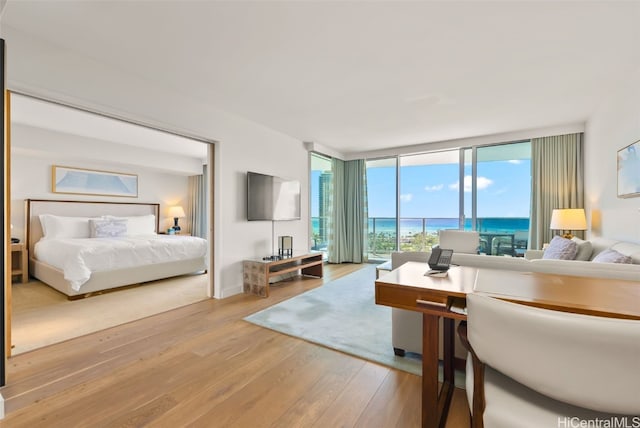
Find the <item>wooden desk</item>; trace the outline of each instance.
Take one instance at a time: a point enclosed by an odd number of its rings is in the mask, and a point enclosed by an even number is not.
[[[452,312],[450,308],[452,304],[464,305],[467,293],[477,292],[505,300],[537,307],[584,314],[619,318],[640,319],[640,282],[619,280],[473,268],[467,267],[452,267],[445,278],[427,277],[423,275],[429,269],[427,263],[409,262],[376,281],[376,304],[423,312],[422,399],[422,427],[444,427],[453,388],[454,319],[466,319],[465,315]],[[443,317],[444,378],[441,392],[438,387],[438,317]]]
[[[449,311],[452,303],[457,301],[463,305],[467,294],[472,292],[478,269],[469,267],[452,267],[446,277],[433,277],[423,275],[430,269],[426,263],[414,262],[407,262],[399,268],[383,276],[381,280],[376,281],[376,304],[423,312],[422,380],[422,427],[435,427],[444,426],[454,386],[454,319],[464,320],[467,316]],[[439,317],[443,317],[443,388],[439,391],[438,380]]]

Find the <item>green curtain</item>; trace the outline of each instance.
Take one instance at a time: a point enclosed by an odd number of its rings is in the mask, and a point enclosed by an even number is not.
[[[530,242],[530,248],[539,249],[546,243],[550,242],[554,234],[550,229],[550,222],[553,209],[572,208],[584,208],[583,153],[583,133],[564,135],[532,139],[532,188]],[[584,233],[580,232],[575,235],[583,239]]]
[[[206,210],[207,204],[207,168],[206,164],[203,168],[203,174],[195,176],[190,176],[188,182],[189,196],[188,201],[190,209],[190,220],[192,232],[192,235],[206,239],[207,239],[207,214]]]
[[[368,224],[366,182],[366,165],[364,160],[343,161],[338,159],[333,159],[332,169],[333,173],[333,193],[331,215],[329,228],[328,262],[333,263],[349,262],[360,263],[367,261],[367,234]]]

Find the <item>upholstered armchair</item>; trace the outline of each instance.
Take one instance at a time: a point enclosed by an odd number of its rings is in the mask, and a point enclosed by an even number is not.
[[[466,390],[472,416],[472,427],[531,427],[586,426],[597,419],[623,421],[621,415],[628,415],[627,424],[633,421],[632,415],[640,415],[640,321],[589,316],[542,309],[504,301],[478,294],[467,295],[468,322],[457,329],[470,348],[466,374]]]
[[[404,356],[406,352],[422,354],[422,316],[421,312],[392,308],[392,342],[395,354],[399,356]],[[476,254],[479,246],[479,232],[452,230],[439,230],[439,236],[440,248],[454,249],[454,252]],[[392,252],[391,268],[395,269],[409,261],[427,262],[430,253],[426,252]],[[467,354],[457,338],[455,357],[464,359]]]
[[[440,248],[451,249],[458,253],[477,254],[480,246],[480,241],[479,232],[475,231],[447,230],[441,230],[438,232],[439,238],[439,244]]]

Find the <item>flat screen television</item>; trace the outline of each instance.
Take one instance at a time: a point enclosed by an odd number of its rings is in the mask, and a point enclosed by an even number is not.
[[[249,221],[270,220],[299,220],[301,215],[300,204],[300,181],[288,179],[275,176],[251,172],[247,172],[247,218]]]

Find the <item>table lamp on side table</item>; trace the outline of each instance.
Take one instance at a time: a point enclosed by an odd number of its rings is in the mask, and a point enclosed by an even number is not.
[[[178,223],[179,218],[183,218],[185,217],[185,213],[182,207],[180,206],[174,206],[169,208],[169,216],[174,218],[174,224],[173,228],[175,232],[175,233],[179,233],[181,229]]]

